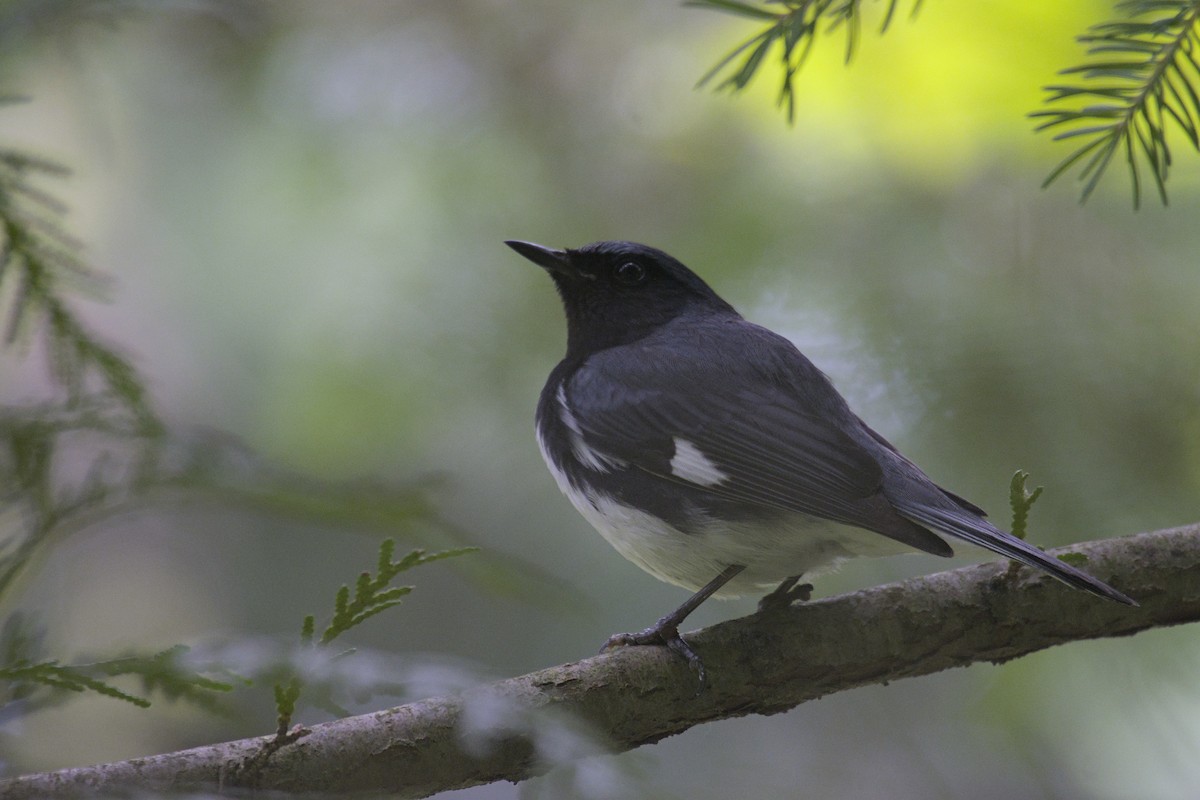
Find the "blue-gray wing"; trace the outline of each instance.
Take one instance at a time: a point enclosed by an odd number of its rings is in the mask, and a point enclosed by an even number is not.
[[[665,480],[697,487],[725,501],[749,508],[799,513],[870,529],[932,554],[951,555],[951,548],[939,537],[895,512],[883,491],[884,473],[876,454],[883,451],[864,432],[865,445],[843,428],[862,425],[824,378],[807,360],[789,370],[787,383],[774,379],[772,371],[749,369],[744,365],[698,369],[692,361],[685,373],[674,367],[670,355],[646,350],[634,369],[627,360],[609,362],[602,357],[589,360],[567,383],[565,397],[587,447]],[[824,382],[818,386],[795,386],[799,379]]]

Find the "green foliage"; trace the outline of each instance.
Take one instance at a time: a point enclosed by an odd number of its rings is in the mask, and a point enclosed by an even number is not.
[[[286,683],[274,685],[274,695],[277,712],[277,735],[281,736],[286,734],[295,711],[297,703],[302,692],[302,683],[299,677],[293,675]]]
[[[29,570],[36,554],[64,536],[158,500],[207,500],[226,508],[236,505],[257,512],[392,533],[426,522],[453,537],[460,532],[439,520],[427,497],[428,482],[394,485],[366,481],[334,482],[315,480],[265,464],[233,438],[219,433],[185,435],[166,429],[150,405],[146,384],[133,365],[86,327],[66,299],[70,291],[95,291],[103,282],[78,258],[79,245],[61,227],[64,205],[32,182],[37,177],[63,177],[68,171],[51,161],[0,147],[0,303],[0,328],[5,348],[46,354],[57,397],[32,405],[0,407],[0,601],[10,603],[18,577]],[[188,666],[184,647],[70,665],[46,653],[40,632],[17,612],[7,616],[0,639],[0,709],[17,702],[23,714],[82,692],[93,692],[144,707],[154,694],[216,710],[216,693],[232,689],[219,667],[200,671]],[[398,602],[412,587],[387,588],[394,576],[418,564],[467,552],[463,549],[429,555],[419,551],[393,563],[391,540],[381,550],[377,577],[360,577],[352,599],[345,589],[320,645]],[[278,707],[293,710],[303,683],[297,677],[275,688]],[[87,464],[84,478],[67,482],[62,466]],[[130,692],[113,684],[113,678],[139,679],[141,692]],[[308,618],[302,637],[310,645],[316,623]],[[330,705],[316,690],[314,701]]]
[[[852,59],[860,33],[862,0],[767,0],[761,5],[729,0],[687,0],[684,5],[715,10],[768,23],[767,27],[742,43],[723,58],[701,78],[698,85],[704,86],[732,65],[737,64],[728,76],[715,87],[719,90],[740,91],[748,85],[772,49],[778,44],[783,77],[777,103],[785,108],[789,124],[795,120],[795,78],[819,37],[835,33],[839,28],[844,32],[846,63]],[[888,0],[880,33],[888,29],[899,5],[898,0]],[[916,15],[922,0],[914,0],[911,14]]]
[[[426,555],[423,550],[414,550],[398,561],[391,561],[396,543],[391,538],[381,542],[377,566],[377,573],[373,578],[369,572],[362,572],[356,581],[353,600],[349,596],[349,586],[343,585],[336,594],[334,615],[318,641],[318,645],[327,645],[339,636],[386,609],[398,605],[403,597],[411,592],[414,587],[406,586],[387,588],[392,580],[401,573],[420,565],[477,551],[474,547],[459,548]]]
[[[143,428],[124,405],[107,395],[82,398],[70,405],[54,403],[0,409],[0,484],[6,488],[0,496],[0,508],[7,510],[13,524],[6,526],[4,547],[0,552],[0,600],[8,594],[18,576],[28,565],[36,552],[50,542],[53,536],[124,509],[130,500],[166,479],[153,469],[159,437]],[[91,435],[100,446],[83,480],[67,486],[56,480],[56,468],[64,452],[83,435]]]
[[[1068,106],[1034,112],[1031,116],[1045,120],[1036,130],[1060,129],[1053,138],[1081,143],[1046,177],[1046,186],[1081,161],[1078,178],[1083,184],[1080,201],[1087,201],[1115,156],[1122,153],[1131,177],[1134,208],[1140,206],[1144,170],[1148,173],[1163,204],[1167,203],[1166,183],[1172,158],[1166,132],[1173,127],[1181,131],[1193,147],[1200,151],[1200,59],[1200,0],[1128,0],[1117,4],[1125,19],[1094,25],[1079,41],[1087,46],[1088,62],[1060,73],[1079,77],[1075,83],[1049,86],[1047,104]]]
[[[126,675],[136,676],[140,680],[143,692],[147,694],[157,693],[172,701],[183,700],[195,705],[215,710],[214,692],[230,692],[235,686],[228,680],[218,680],[193,669],[187,664],[188,646],[176,645],[148,656],[135,654],[87,665],[90,669],[111,677]]]
[[[60,401],[0,410],[0,510],[14,510],[21,521],[0,552],[0,599],[4,598],[18,575],[55,531],[115,500],[112,455],[102,450],[83,481],[71,488],[56,485],[55,466],[65,441],[86,433],[121,442],[126,450],[140,450],[133,472],[116,482],[134,486],[154,471],[147,457],[161,436],[163,427],[148,403],[146,388],[131,363],[92,333],[64,299],[68,291],[81,289],[95,294],[101,279],[78,258],[79,244],[62,229],[63,203],[33,183],[36,178],[63,178],[69,171],[51,161],[9,148],[0,148],[0,294],[11,298],[0,319],[6,348],[39,337],[38,349],[47,355],[50,375],[65,397]]]
[[[403,597],[412,592],[413,586],[390,587],[391,582],[400,574],[418,566],[475,552],[479,548],[465,547],[427,554],[424,550],[413,550],[398,561],[393,561],[395,541],[389,538],[381,542],[374,576],[365,571],[356,578],[353,598],[348,585],[342,585],[336,593],[332,617],[319,638],[314,642],[316,626],[314,615],[307,615],[303,620],[300,637],[302,646],[324,648],[340,636],[374,616],[401,603]],[[304,686],[300,677],[294,673],[275,684],[274,689],[278,719],[277,738],[286,735]]]
[[[233,685],[226,680],[219,680],[187,664],[188,647],[177,646],[152,654],[131,653],[120,657],[88,663],[65,665],[54,659],[39,659],[34,655],[41,652],[41,634],[30,627],[23,615],[13,614],[6,621],[0,640],[0,682],[5,687],[0,708],[19,702],[23,713],[58,702],[71,693],[93,692],[141,707],[150,707],[149,695],[157,693],[169,700],[180,700],[211,710],[216,710],[216,693],[232,691]],[[115,687],[109,680],[132,675],[140,680],[141,693],[137,694]]]
[[[1134,207],[1140,206],[1146,173],[1163,203],[1167,203],[1166,184],[1173,159],[1167,130],[1178,129],[1194,149],[1200,150],[1200,0],[1125,0],[1116,6],[1124,18],[1095,25],[1078,40],[1087,46],[1088,62],[1060,72],[1078,78],[1074,83],[1047,86],[1046,108],[1029,115],[1042,121],[1035,130],[1055,130],[1055,141],[1074,141],[1077,147],[1053,169],[1042,185],[1047,186],[1078,164],[1081,184],[1081,202],[1090,197],[1115,157],[1123,157],[1130,175]],[[746,88],[778,44],[782,79],[777,103],[785,108],[789,122],[793,121],[796,101],[795,78],[819,37],[844,29],[846,62],[852,58],[858,38],[862,12],[862,0],[765,0],[760,4],[729,0],[686,0],[685,5],[710,9],[768,23],[765,28],[736,47],[701,78],[699,85],[706,85],[723,72],[729,72],[716,88],[736,92]],[[898,0],[887,0],[881,32],[886,31],[897,12]],[[921,0],[915,0],[911,15],[917,14]]]
[[[161,424],[148,404],[146,390],[130,361],[90,332],[64,299],[64,288],[86,288],[95,292],[101,280],[78,257],[79,243],[64,231],[59,221],[66,210],[61,202],[30,182],[37,176],[64,177],[70,172],[57,163],[8,148],[0,148],[0,290],[11,290],[13,298],[3,339],[8,346],[39,331],[49,357],[51,375],[66,391],[70,408],[76,406],[84,396],[86,380],[94,374],[102,386],[101,393],[108,393],[120,400],[146,433],[161,431]]]
[[[63,666],[54,661],[48,661],[35,664],[22,660],[0,669],[0,679],[9,682],[11,691],[23,694],[21,683],[32,683],[58,690],[81,692],[88,690],[107,696],[125,701],[140,707],[150,707],[150,701],[144,698],[128,694],[102,681],[92,677],[78,667]]]
[[[1023,540],[1027,538],[1027,528],[1029,511],[1042,493],[1044,487],[1038,486],[1031,492],[1026,491],[1026,483],[1030,473],[1023,470],[1018,470],[1014,474],[1010,482],[1009,498],[1012,511],[1011,533],[1018,538]]]

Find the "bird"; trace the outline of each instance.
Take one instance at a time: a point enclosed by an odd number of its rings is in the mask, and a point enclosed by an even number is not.
[[[856,414],[826,375],[786,338],[745,319],[700,277],[662,250],[627,241],[600,241],[574,249],[558,249],[511,239],[504,244],[549,273],[561,299],[567,323],[566,353],[546,380],[536,410],[536,435],[545,463],[570,503],[620,554],[655,577],[695,593],[644,631],[611,635],[600,652],[627,645],[664,645],[687,660],[704,686],[704,662],[679,633],[679,624],[705,600],[766,593],[759,605],[761,611],[807,599],[812,585],[800,582],[857,556],[880,556],[917,551],[949,558],[954,552],[945,537],[981,547],[1046,572],[1069,586],[1127,605],[1138,604],[1120,591],[989,523],[982,508],[940,486]]]

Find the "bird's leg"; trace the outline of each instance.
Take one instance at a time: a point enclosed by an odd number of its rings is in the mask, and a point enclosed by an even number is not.
[[[636,633],[621,633],[611,636],[601,649],[601,653],[616,647],[632,645],[662,644],[688,661],[690,667],[697,672],[702,690],[705,679],[705,672],[701,659],[679,634],[678,627],[693,611],[713,594],[744,569],[744,565],[731,565],[698,591],[671,613],[661,618],[654,625]]]
[[[802,576],[796,575],[785,579],[777,588],[759,600],[758,613],[765,613],[789,607],[794,601],[809,602],[814,587],[810,584],[798,584]]]

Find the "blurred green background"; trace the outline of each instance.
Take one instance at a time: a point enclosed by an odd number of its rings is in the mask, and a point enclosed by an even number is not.
[[[569,247],[600,239],[633,239],[665,249],[699,272],[748,317],[787,334],[832,377],[859,412],[939,481],[1007,520],[1007,479],[1019,467],[1048,489],[1033,514],[1032,540],[1045,547],[1187,523],[1200,518],[1200,157],[1181,149],[1169,206],[1133,211],[1120,164],[1084,208],[1070,182],[1037,188],[1064,150],[1029,131],[1042,86],[1081,57],[1072,37],[1113,12],[1105,2],[925,3],[914,22],[902,16],[882,39],[868,23],[854,64],[844,69],[840,39],[820,45],[801,77],[795,127],[773,108],[774,73],[735,99],[692,88],[712,63],[757,27],[737,19],[662,2],[561,3],[550,0],[129,3],[116,19],[89,2],[0,4],[1,91],[34,99],[0,112],[0,140],[67,162],[76,173],[60,187],[90,263],[114,278],[109,303],[79,303],[89,321],[136,360],[169,424],[225,429],[289,469],[326,478],[443,476],[437,507],[486,549],[481,565],[509,555],[536,567],[522,595],[500,594],[445,564],[420,570],[410,600],[356,632],[360,647],[457,657],[480,675],[508,676],[591,655],[610,633],[646,626],[684,597],[621,559],[560,497],[538,454],[531,425],[538,390],[565,346],[561,309],[547,278],[500,243],[510,237]],[[779,716],[713,723],[617,759],[642,797],[1065,798],[1191,798],[1200,784],[1200,630],[1178,629],[1054,649],[1001,667],[982,666],[827,698]],[[375,540],[346,530],[208,507],[139,511],[69,539],[55,549],[19,600],[43,616],[57,655],[294,632],[303,614],[325,610],[336,586],[374,563]],[[105,698],[85,699],[5,726],[9,772],[114,760],[272,730],[270,705],[234,722],[159,703],[148,713]],[[819,597],[947,567],[940,559],[915,556],[853,564],[816,585]],[[11,355],[0,365],[3,396],[28,400],[46,387]],[[707,604],[689,621],[697,627],[752,611],[752,600]],[[507,784],[462,791],[462,798],[513,798],[520,789]]]

